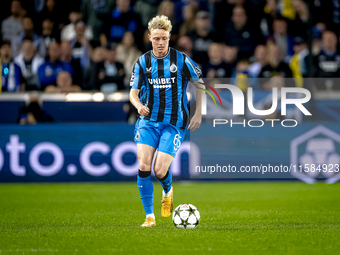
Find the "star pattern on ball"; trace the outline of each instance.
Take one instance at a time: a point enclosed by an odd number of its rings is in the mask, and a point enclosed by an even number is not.
[[[179,228],[187,229],[188,228],[192,229],[197,227],[200,221],[200,216],[197,208],[196,207],[189,204],[181,204],[174,210],[173,215],[173,222],[176,227]]]
[[[199,221],[195,215],[196,219],[196,222],[191,225],[193,225],[197,226],[199,223]]]
[[[190,212],[190,214],[188,215],[194,214],[195,210],[196,209],[194,209],[190,206],[189,205],[189,209],[186,210]]]
[[[175,210],[174,213],[174,218],[176,215],[180,216],[180,214],[178,210]]]
[[[177,225],[183,225],[184,227],[185,229],[188,224],[189,226],[188,219],[190,218],[188,218],[185,220],[184,221],[181,217],[181,223]]]

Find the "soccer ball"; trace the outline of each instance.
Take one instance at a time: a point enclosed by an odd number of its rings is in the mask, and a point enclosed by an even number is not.
[[[190,204],[181,204],[174,210],[172,218],[175,227],[185,229],[192,229],[196,228],[200,221],[200,214],[196,207],[194,205]]]

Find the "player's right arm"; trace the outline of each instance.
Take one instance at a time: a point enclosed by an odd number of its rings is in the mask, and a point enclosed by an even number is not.
[[[149,109],[148,107],[143,105],[140,101],[139,95],[140,89],[131,89],[129,99],[130,97],[130,102],[134,105],[140,115],[145,116],[148,114],[149,114]]]
[[[140,102],[139,93],[141,89],[144,84],[144,73],[140,65],[138,60],[135,64],[133,68],[130,83],[131,88],[129,97],[130,101],[134,106],[137,110],[140,115],[145,116],[150,112],[149,108]]]

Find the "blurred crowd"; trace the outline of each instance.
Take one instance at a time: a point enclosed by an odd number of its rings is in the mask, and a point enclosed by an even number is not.
[[[272,86],[271,79],[293,78],[291,83],[284,83],[280,86],[306,86],[301,78],[309,77],[322,78],[313,84],[315,90],[339,90],[340,86],[334,78],[340,77],[339,35],[340,31],[340,0],[179,0],[167,1],[151,0],[13,0],[2,0],[0,14],[2,40],[0,49],[1,61],[0,92],[30,91],[35,90],[49,92],[73,92],[85,90],[95,90],[105,92],[114,92],[118,90],[128,90],[132,67],[139,56],[152,48],[148,38],[147,22],[156,15],[167,15],[173,24],[170,46],[184,52],[201,66],[204,78],[229,78],[244,91],[249,86],[262,90],[269,90]]]

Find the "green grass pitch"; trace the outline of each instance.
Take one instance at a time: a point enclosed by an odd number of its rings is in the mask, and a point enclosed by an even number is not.
[[[163,219],[160,215],[161,185],[154,182],[155,191],[154,204],[157,227],[145,229],[140,227],[145,218],[136,183],[59,184],[20,184],[0,185],[0,254],[153,254],[177,254],[181,252],[194,254],[340,254],[340,184],[328,185],[321,183],[310,185],[298,182],[198,182],[194,183],[174,183],[174,206],[188,202],[196,205],[201,214],[201,222],[195,230],[176,229],[173,224],[171,218]]]

